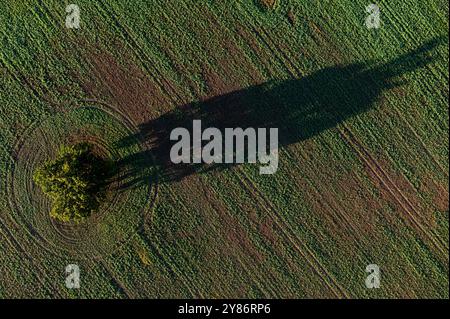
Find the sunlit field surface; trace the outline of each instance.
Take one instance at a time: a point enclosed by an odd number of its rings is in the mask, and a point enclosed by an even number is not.
[[[448,57],[448,2],[443,0],[411,1],[379,1],[380,27],[367,28],[366,0],[324,1],[249,1],[177,0],[165,1],[73,0],[80,7],[80,28],[66,28],[66,7],[70,2],[55,0],[2,1],[0,5],[0,297],[87,298],[449,298],[449,249],[448,180],[449,176]],[[84,141],[94,144],[104,156],[125,163],[101,208],[81,225],[58,222],[50,217],[51,202],[33,181],[33,172],[46,161],[54,157],[61,145]],[[166,142],[172,128],[200,119],[206,126],[279,127],[279,165],[275,175],[259,175],[259,165],[249,163],[239,164],[179,166],[169,163]],[[80,289],[66,288],[66,265],[75,264],[80,268]],[[366,287],[366,266],[375,264],[380,268],[380,288],[370,289]]]

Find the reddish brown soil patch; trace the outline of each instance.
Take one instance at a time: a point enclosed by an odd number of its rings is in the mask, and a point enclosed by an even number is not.
[[[436,216],[434,211],[432,205],[427,205],[423,201],[423,199],[418,196],[417,192],[406,178],[402,175],[389,167],[386,161],[379,160],[377,163],[376,173],[371,167],[367,169],[369,175],[380,190],[382,196],[398,214],[384,214],[390,225],[399,225],[399,221],[396,217],[400,216],[404,222],[414,229],[417,234],[423,241],[432,246],[435,251],[439,253],[440,258],[448,258],[448,250],[446,242],[436,234]]]
[[[228,85],[222,76],[221,76],[216,72],[214,72],[210,66],[204,63],[203,68],[203,76],[208,87],[208,97],[210,97],[224,93],[233,91],[235,88],[232,86],[228,86]]]
[[[271,245],[278,245],[279,243],[279,238],[275,232],[276,225],[274,223],[273,219],[267,216],[261,218],[258,227],[259,225],[259,230],[265,239],[267,239]]]
[[[377,224],[379,211],[383,208],[380,204],[367,188],[364,184],[364,181],[357,177],[355,173],[351,173],[341,179],[337,182],[338,188],[342,190],[343,198],[341,203],[345,208],[346,212],[349,212],[347,219],[359,233],[352,235],[359,241],[363,237],[370,240],[375,240],[377,232]]]
[[[100,142],[98,138],[97,137],[90,134],[84,129],[78,129],[77,132],[71,135],[66,138],[63,144],[66,145],[73,145],[78,143],[85,142],[89,143],[92,147],[92,153],[104,159],[108,159],[110,155],[105,147],[98,142]]]
[[[289,10],[287,14],[288,20],[292,26],[295,26],[297,21],[297,17],[296,16],[292,10]]]
[[[273,9],[277,3],[277,0],[259,0],[259,3],[264,7],[268,9]]]
[[[209,45],[204,48],[208,55],[210,60],[215,61],[213,70],[212,66],[205,63],[202,64],[202,72],[208,87],[208,94],[205,98],[227,93],[240,89],[244,86],[260,84],[264,81],[263,77],[247,57],[245,52],[236,44],[233,37],[235,35],[227,29],[221,26],[214,15],[209,10],[205,10],[204,15],[209,22],[217,31],[213,34],[206,34],[202,32],[195,33],[202,43],[206,43]]]
[[[243,40],[247,43],[258,58],[258,60],[270,74],[275,74],[278,72],[275,72],[274,68],[270,62],[271,58],[271,57],[268,52],[263,50],[259,44],[256,41],[253,34],[250,33],[247,29],[247,28],[241,25],[237,25],[236,27],[236,31]]]
[[[160,85],[151,80],[150,76],[145,73],[143,69],[134,63],[129,48],[125,48],[122,44],[115,42],[114,44],[116,52],[112,53],[101,47],[89,47],[86,49],[85,58],[89,64],[88,77],[76,74],[79,83],[88,98],[100,100],[112,105],[131,119],[137,124],[143,123],[158,116],[164,106],[172,104],[163,93]],[[121,62],[114,57],[118,55],[121,56]]]
[[[367,188],[364,182],[353,172],[341,175],[334,173],[340,169],[337,161],[328,161],[322,162],[313,154],[317,154],[316,145],[312,142],[306,141],[302,146],[302,152],[306,158],[299,158],[299,167],[295,170],[302,170],[302,174],[292,173],[292,177],[297,189],[302,190],[306,205],[311,208],[311,213],[319,218],[324,231],[314,230],[314,235],[319,242],[325,242],[332,238],[335,243],[345,243],[338,247],[342,254],[350,257],[359,251],[354,247],[365,247],[369,243],[377,239],[378,234],[377,227],[381,206]],[[301,224],[308,222],[299,218],[297,223]],[[305,180],[312,179],[312,185]],[[301,176],[306,173],[307,178]]]
[[[447,190],[445,193],[439,193],[435,194],[434,201],[438,210],[444,212],[446,211],[447,213],[449,210],[449,195]]]
[[[449,212],[449,198],[448,185],[446,186],[441,185],[430,177],[424,177],[420,186],[420,191],[425,193],[429,193],[432,199],[435,209],[441,212]]]

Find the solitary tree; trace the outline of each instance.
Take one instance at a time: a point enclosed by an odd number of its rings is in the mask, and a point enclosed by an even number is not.
[[[53,201],[53,206],[50,213],[50,216],[64,222],[72,221],[78,223],[82,221],[98,208],[102,200],[105,196],[105,187],[112,174],[112,162],[101,158],[93,153],[92,145],[84,142],[70,146],[62,146],[55,160],[44,163],[44,165],[36,170],[34,174],[34,180]]]

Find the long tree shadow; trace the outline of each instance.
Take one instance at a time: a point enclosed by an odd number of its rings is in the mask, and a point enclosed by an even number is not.
[[[126,147],[138,142],[147,145],[147,149],[124,158],[117,163],[118,168],[125,172],[122,177],[124,188],[133,187],[147,182],[154,177],[146,173],[149,166],[156,164],[159,168],[159,178],[165,181],[177,181],[191,174],[212,169],[223,169],[231,164],[173,164],[170,158],[170,150],[175,142],[170,140],[170,132],[177,127],[187,128],[192,133],[193,120],[201,120],[202,128],[215,127],[222,131],[226,128],[279,128],[279,146],[281,147],[307,139],[325,130],[333,127],[348,118],[369,110],[383,91],[402,85],[401,75],[425,66],[434,59],[432,51],[443,39],[435,39],[426,43],[419,48],[384,64],[378,65],[371,63],[357,63],[344,66],[327,67],[303,78],[297,79],[274,81],[232,92],[203,101],[184,105],[150,122],[140,125],[139,132],[118,142],[118,147]]]

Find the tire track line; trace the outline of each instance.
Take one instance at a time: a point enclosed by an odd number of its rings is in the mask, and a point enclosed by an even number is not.
[[[244,270],[247,274],[247,278],[250,278],[251,280],[258,288],[263,294],[264,298],[268,298],[277,296],[277,294],[270,286],[271,294],[269,294],[261,284],[261,283],[256,280],[251,274],[250,270],[248,270],[252,267],[248,263],[237,256],[239,263],[242,265]],[[209,203],[213,210],[214,210],[220,214],[220,211],[231,216],[228,211],[223,210],[225,209],[220,209],[216,203],[216,201],[221,201],[221,200],[215,193],[210,191],[210,187],[208,187],[201,180],[200,182],[201,186],[206,197]],[[272,275],[272,279],[275,279]],[[238,223],[238,221],[235,222]]]
[[[289,71],[293,77],[297,77],[303,73],[297,68],[295,64],[293,64],[289,58],[283,53],[284,51],[277,46],[275,42],[273,42],[269,34],[262,28],[260,33],[253,27],[254,32],[260,37],[267,46],[273,45],[277,50],[271,52],[279,52],[282,56],[281,61],[283,61],[290,64],[292,68],[296,71],[297,74],[293,73],[290,68]],[[436,166],[444,175],[448,177],[448,174],[442,166],[438,162],[436,159],[426,147],[416,131],[406,119],[402,116],[399,116],[402,120],[408,127],[412,132],[422,146],[426,153],[430,158]],[[270,44],[263,39],[261,33],[263,33],[267,39],[270,39],[272,43]],[[400,115],[400,111],[394,103],[394,108],[396,113]],[[407,40],[405,36],[403,36],[404,40]],[[417,40],[413,42],[417,45]],[[434,74],[432,69],[428,69]],[[427,89],[429,86],[427,83]]]
[[[448,177],[448,173],[444,168],[436,159],[426,147],[416,130],[411,125],[407,118],[402,114],[399,108],[396,103],[392,103],[393,108],[399,117],[402,122],[407,125],[410,130],[417,139],[427,154],[436,166],[444,175]],[[410,43],[417,47],[421,45],[420,44],[415,37],[414,37],[409,33],[409,37],[402,32],[401,31],[399,25],[405,25],[401,23],[393,23],[393,26],[397,33],[405,42]],[[421,97],[425,98],[435,91],[431,86],[430,81],[421,81],[420,84],[421,91],[417,92]],[[437,74],[438,70],[437,69],[426,66],[426,69],[433,75],[435,80],[439,81],[439,77]],[[386,6],[386,9],[391,13],[393,17],[397,18],[394,12],[392,12],[390,6]],[[433,107],[433,112],[438,119],[439,115]],[[345,41],[351,48],[351,43],[347,40],[343,39],[340,41]],[[372,51],[375,52],[375,50],[372,46]],[[408,31],[407,29],[403,28],[403,30]],[[361,56],[360,52],[357,53]]]
[[[439,237],[433,237],[434,233],[430,234],[426,230],[421,222],[417,220],[417,216],[421,216],[403,193],[366,149],[358,142],[353,134],[343,122],[343,128],[340,132],[342,137],[349,143],[359,156],[360,158],[378,178],[383,185],[408,215],[410,220],[429,240],[441,254],[445,256],[447,247],[441,240]]]
[[[65,298],[65,294],[61,293],[60,289],[54,285],[53,281],[49,280],[49,277],[47,276],[45,271],[34,262],[35,259],[28,253],[22,245],[14,236],[9,230],[2,218],[0,216],[0,230],[5,236],[5,238],[12,248],[17,251],[20,255],[25,257],[28,260],[29,264],[35,272],[38,271],[41,275],[36,274],[36,278],[39,282],[41,287],[48,290],[50,296],[55,296],[61,298]],[[53,289],[52,291],[50,288],[51,286]],[[48,285],[50,282],[50,287]]]
[[[411,209],[416,212],[417,215],[417,212],[411,204],[407,199],[405,195],[395,186],[401,197],[402,198],[407,201],[409,206],[413,208]],[[442,252],[442,248],[432,239],[432,241],[438,249],[438,250]],[[354,144],[350,144],[354,150],[358,153],[358,151]],[[423,229],[423,225],[419,223],[420,227],[425,234],[427,234]],[[291,73],[291,75],[295,76],[295,74],[292,74],[291,68],[287,70]],[[387,174],[383,171],[386,177],[392,182]],[[261,33],[258,33],[256,29],[253,30],[261,37]],[[279,49],[273,42],[272,44],[279,50],[276,52],[280,51],[280,47]],[[398,195],[393,197],[398,201],[399,201]],[[264,41],[262,42],[266,44],[266,45],[270,45],[268,42]],[[417,224],[418,223],[413,216],[415,224]],[[290,63],[290,60],[286,60],[287,63]],[[380,167],[378,163],[375,162],[378,167]],[[412,216],[408,209],[408,214]],[[273,54],[276,51],[272,50],[271,50]],[[266,35],[270,40],[270,38],[266,33]],[[400,204],[404,207],[406,206],[402,204]],[[295,66],[292,68],[296,69]],[[284,57],[285,60],[287,58],[285,57]],[[279,59],[283,60],[283,58]],[[369,156],[371,155],[367,153]],[[261,31],[264,32],[264,30]],[[373,158],[372,159],[374,162]],[[444,246],[445,248],[445,243]]]
[[[173,262],[170,257],[164,254],[159,247],[158,247],[153,243],[145,232],[141,232],[140,235],[141,238],[151,250],[151,253],[154,253],[156,256],[162,263],[165,268],[173,278],[178,278],[179,280],[190,294],[192,298],[205,298],[199,290],[196,294],[192,289],[192,287],[196,287],[191,281],[187,279],[177,267],[176,263]]]
[[[102,266],[105,270],[107,274],[111,279],[112,280],[112,284],[117,288],[118,288],[119,292],[123,294],[128,299],[135,299],[136,297],[126,286],[123,282],[115,273],[105,260],[101,257],[97,257],[96,259]]]
[[[305,247],[306,253],[293,241],[287,233],[284,234],[287,236],[296,249],[299,251],[316,271],[319,276],[324,280],[336,296],[343,296],[349,299],[349,296],[345,290],[340,286],[334,278],[328,271],[320,262],[317,258],[312,252],[309,248]],[[260,32],[257,31],[253,25],[252,28],[255,33],[256,33],[263,42],[269,49],[273,56],[279,60],[281,65],[283,65],[291,76],[298,77],[298,74],[304,74],[295,66],[289,61],[283,53],[283,57],[279,57],[276,52],[284,52],[274,44],[275,43],[270,44],[264,39]],[[270,207],[273,212],[272,216],[278,220],[276,221],[282,232],[285,232],[283,226],[280,224],[282,223],[291,230],[294,235],[295,233],[286,221],[280,222],[276,213],[276,209],[274,208],[272,203],[264,197],[262,193],[255,187],[255,191],[259,193],[259,198],[263,198],[266,205],[263,204],[261,207]],[[320,271],[321,271],[325,274],[335,286],[338,292],[327,282]],[[316,267],[311,261],[311,258],[316,263]],[[276,50],[272,49],[272,46],[275,46]],[[310,255],[310,260],[309,258],[305,255]],[[270,38],[266,33],[266,35],[270,40]],[[295,234],[294,238],[298,238]],[[318,267],[321,270],[317,270]],[[290,66],[289,68],[287,62]],[[265,31],[261,30],[263,32]]]
[[[6,235],[9,239],[10,244],[14,247],[15,250],[29,260],[30,265],[34,265],[33,269],[38,269],[42,276],[38,276],[38,280],[40,281],[42,287],[46,287],[45,282],[53,282],[49,278],[45,270],[37,265],[32,257],[20,242],[13,234],[9,229],[11,229],[7,225],[4,218],[0,215],[0,228]],[[4,185],[8,199],[8,203],[11,208],[17,208],[16,204],[12,202],[11,195],[8,191],[9,188],[7,183],[12,181],[14,178],[14,171],[12,168],[14,165],[15,155],[9,154],[10,160],[11,160],[7,166],[6,172],[11,172],[10,177],[7,176],[4,181]],[[11,223],[15,231],[19,232],[19,229],[23,228],[10,216],[6,216]],[[52,295],[56,293],[59,297],[63,297],[64,295],[53,283],[49,284],[53,287]],[[17,146],[23,142],[23,136],[18,139],[13,147],[14,153],[17,149]],[[30,231],[26,226],[25,236],[28,235],[32,237]]]
[[[23,248],[22,247],[14,237],[8,230],[4,223],[0,217],[0,234],[2,234],[4,239],[13,251],[24,256],[28,261],[32,269],[41,269],[38,267],[34,267],[32,262],[32,258],[30,256],[23,252]],[[33,273],[35,278],[40,282],[40,286],[44,288],[49,296],[54,296],[56,290],[50,290],[50,287],[46,286],[44,281],[42,281],[41,276],[37,275],[38,274]]]
[[[144,50],[138,43],[131,34],[132,34],[125,25],[122,24],[116,14],[109,11],[109,10],[103,2],[99,2],[100,5],[99,8],[108,15],[113,21],[126,40],[129,46],[133,51],[141,62],[142,65],[156,84],[160,87],[161,91],[167,95],[173,101],[183,101],[183,99],[178,93],[171,83],[165,79],[165,78],[156,67],[150,68],[146,61],[152,61],[145,52]],[[153,75],[157,74],[158,76]]]
[[[334,288],[325,280],[324,280],[336,296],[343,296],[349,298],[347,293],[335,280],[328,272],[324,266],[322,265],[308,248],[306,253],[302,250],[284,230],[279,219],[277,218],[276,213],[273,213],[272,216],[278,220],[276,222],[278,227],[285,233],[285,235],[294,246],[305,258],[316,271],[321,278],[324,279],[320,271],[317,270],[316,266],[313,265],[306,255],[309,254],[312,259],[319,265],[318,267],[326,274],[337,288],[339,292],[336,292]],[[263,39],[258,31],[253,27],[254,32],[258,34],[260,38],[265,44],[268,48],[274,57],[278,59],[281,65],[285,67],[288,72],[291,76],[295,77],[295,73],[296,68],[288,67],[283,59],[278,56],[275,51],[271,48],[270,44]],[[259,192],[259,197],[264,198],[264,199],[267,205],[262,205],[263,208],[269,206],[274,212],[276,212],[271,202],[263,197],[262,193]],[[239,178],[242,184],[243,183],[248,191],[249,189],[245,184],[243,179]],[[285,226],[290,228],[290,226],[284,221]],[[297,71],[301,74],[303,72]],[[271,212],[267,210],[267,208],[266,211]]]
[[[106,102],[96,99],[83,99],[82,102],[98,104],[103,106],[101,109],[105,111],[114,116],[114,114],[109,110],[112,109],[122,117],[120,121],[124,122],[128,129],[135,131],[136,127],[133,121],[127,115],[122,112],[117,108]],[[181,275],[179,270],[167,260],[170,258],[163,254],[150,240],[146,240],[147,244],[151,246],[160,258],[162,258],[165,264],[173,274],[177,275],[181,280],[190,293],[194,296],[195,295],[190,288],[190,283],[194,287],[190,281],[187,285],[188,280]],[[155,193],[150,200],[150,205],[153,206],[157,198],[159,189],[156,182],[156,186]],[[145,230],[147,223],[143,215],[144,221],[144,226],[141,231],[141,235],[148,239],[147,235],[142,230]],[[144,141],[145,146],[148,150],[151,147]],[[121,285],[123,291],[127,291],[125,285]],[[120,281],[116,276],[115,280],[120,283]],[[103,260],[104,265],[106,268],[106,261]],[[144,139],[142,136],[141,138],[143,141]]]
[[[330,289],[336,297],[343,298],[351,298],[348,294],[340,285],[336,280],[320,262],[317,258],[307,246],[301,243],[296,243],[293,238],[298,238],[295,234],[295,232],[288,223],[278,216],[276,207],[274,207],[273,203],[267,199],[261,191],[256,187],[249,187],[248,184],[253,185],[252,181],[246,175],[242,170],[241,173],[235,172],[239,180],[243,186],[249,193],[254,195],[254,198],[260,202],[262,208],[271,216],[283,235],[288,239],[296,250],[301,254],[316,273]]]
[[[312,186],[316,192],[324,201],[327,205],[331,211],[335,211],[335,214],[337,217],[342,216],[348,225],[354,230],[355,230],[352,225],[343,214],[339,213],[338,214],[334,207],[333,209],[331,203],[324,197],[321,194],[315,185],[314,187],[310,181],[307,182]],[[298,76],[295,74],[303,73],[293,64],[292,63],[291,68],[287,68],[288,72],[294,77]],[[286,64],[283,62],[289,62],[290,64],[290,60],[286,60],[287,58],[285,55],[285,61],[282,60],[284,59],[280,59],[281,63],[284,65]],[[261,38],[261,34],[253,27],[254,32],[257,33],[260,38]],[[287,150],[286,151],[288,157],[291,152],[295,157],[295,153]],[[262,39],[266,45],[270,47],[270,46],[267,42]],[[266,65],[266,71],[270,73],[271,73],[269,69],[268,70]],[[273,50],[271,50],[272,54],[275,54]],[[296,70],[296,72],[291,70],[294,69]],[[278,51],[280,51],[278,47]]]
[[[267,46],[274,57],[278,57],[280,64],[284,66],[291,75],[295,77],[295,73],[299,73],[302,74],[302,72],[294,65],[288,60],[287,60],[291,66],[289,67],[282,58],[279,58],[276,53],[266,41],[262,38],[261,37],[260,33],[253,27],[254,32],[258,34],[259,34],[260,38],[266,45]],[[271,202],[266,199],[263,196],[261,192],[259,192],[259,196],[263,198],[264,198],[264,199],[268,205],[261,205],[262,208],[269,206],[271,207],[274,212],[276,212],[276,210],[273,206]],[[322,266],[313,253],[310,251],[307,252],[312,255],[315,261],[319,263],[321,269],[325,270],[325,271],[330,278],[332,278],[323,265]],[[335,285],[339,287],[343,295],[347,297],[346,292],[341,288],[338,283],[334,281]],[[282,229],[284,228],[278,222],[278,228],[279,226],[281,230]],[[291,227],[285,223],[287,222],[284,222],[287,227]],[[281,51],[280,51],[278,47],[278,52],[283,52]],[[302,250],[297,247],[295,247],[301,251]],[[294,233],[295,233],[292,229],[290,230]],[[291,238],[288,239],[292,242]],[[287,59],[285,55],[285,59]],[[297,238],[295,235],[293,236]],[[290,235],[285,235],[288,236]]]

